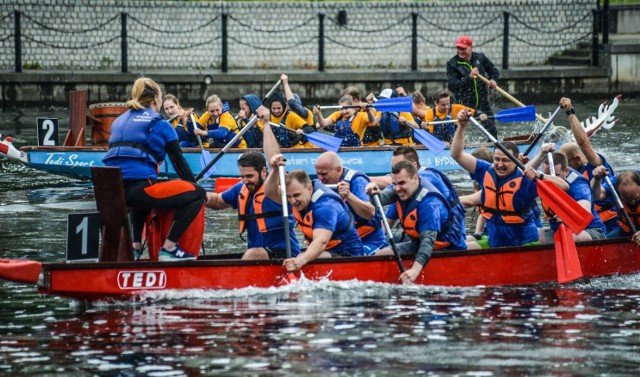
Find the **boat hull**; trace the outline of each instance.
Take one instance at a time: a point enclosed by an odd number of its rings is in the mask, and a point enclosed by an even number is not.
[[[51,173],[81,178],[91,178],[91,167],[105,165],[101,162],[107,148],[93,147],[25,147],[21,149],[28,155],[28,166],[35,169]],[[338,153],[345,167],[361,171],[371,176],[377,176],[389,174],[390,164],[395,146],[374,147],[341,148]],[[315,163],[317,159],[325,150],[315,148],[307,149],[284,149],[283,153],[287,160],[287,169],[304,169],[310,176],[315,176]],[[443,171],[461,170],[460,166],[451,156],[448,148],[435,155],[429,150],[417,145],[416,149],[420,158],[420,164],[424,167],[433,167]],[[215,171],[211,177],[238,177],[237,160],[240,155],[246,151],[242,149],[231,149],[222,156],[215,166]],[[197,149],[190,148],[184,150],[183,155],[194,173],[201,171],[201,152]],[[160,168],[160,176],[171,178],[178,177],[170,161],[166,160]],[[529,146],[526,142],[529,136],[520,138],[519,148],[523,151]],[[469,153],[480,144],[468,146],[464,149]],[[212,149],[211,154],[220,152]],[[493,149],[493,145],[483,145],[489,147]]]
[[[90,301],[107,299],[114,300],[130,299],[150,291],[198,289],[236,289],[250,287],[271,287],[287,284],[285,272],[280,261],[243,261],[235,259],[215,259],[221,256],[205,256],[196,261],[176,262],[44,263],[38,286],[39,291],[43,293]],[[528,285],[557,281],[554,245],[542,246],[454,252],[437,252],[418,278],[415,284],[458,287]],[[398,284],[399,270],[394,257],[352,257],[320,260],[306,265],[301,272],[306,279],[339,281],[354,280],[382,283]],[[579,244],[577,248],[584,277],[588,278],[640,272],[640,247],[626,239],[595,241]],[[407,269],[412,265],[413,259],[407,259],[403,263]]]

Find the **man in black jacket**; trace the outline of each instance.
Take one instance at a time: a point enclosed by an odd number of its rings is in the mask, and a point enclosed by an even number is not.
[[[448,61],[447,66],[447,73],[448,89],[455,94],[455,102],[474,109],[489,116],[493,115],[489,100],[487,85],[476,76],[482,75],[490,80],[489,88],[494,89],[499,76],[499,72],[492,62],[483,54],[472,51],[473,45],[471,37],[467,36],[462,36],[457,39],[456,46],[458,54]],[[497,136],[497,129],[495,125],[494,120],[491,118],[482,122],[484,127],[494,136]]]

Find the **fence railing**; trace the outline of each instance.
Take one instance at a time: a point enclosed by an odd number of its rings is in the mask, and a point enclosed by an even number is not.
[[[257,32],[283,32],[295,33],[300,30],[311,28],[315,19],[317,30],[315,35],[301,39],[290,45],[279,48],[297,48],[315,41],[317,45],[317,71],[324,71],[326,63],[325,48],[327,43],[332,43],[350,50],[364,50],[386,48],[379,45],[368,45],[360,40],[357,45],[346,43],[326,33],[326,22],[333,23],[353,33],[361,33],[367,35],[383,33],[394,28],[410,23],[410,33],[390,41],[389,46],[409,42],[411,51],[410,68],[413,72],[419,69],[418,59],[420,42],[444,48],[451,48],[434,42],[428,35],[420,34],[420,27],[470,34],[500,21],[502,22],[502,32],[488,37],[484,37],[482,43],[475,43],[476,48],[502,39],[502,69],[509,69],[510,43],[515,41],[528,46],[563,49],[567,47],[567,43],[577,43],[583,41],[590,41],[592,45],[592,65],[599,65],[599,60],[598,20],[609,12],[608,7],[588,12],[573,22],[560,25],[554,22],[555,29],[543,28],[527,23],[516,15],[506,11],[479,25],[471,26],[461,30],[437,24],[432,20],[417,13],[412,13],[388,25],[369,29],[349,29],[344,20],[332,18],[320,13],[303,21],[299,24],[276,30],[260,29],[226,13],[221,13],[182,32],[194,32],[213,25],[219,20],[220,34],[206,40],[193,43],[185,48],[191,49],[220,42],[220,68],[221,72],[229,72],[229,41],[255,49],[260,49],[260,46],[249,43],[230,35],[229,30],[231,22],[243,28],[252,28]],[[20,11],[14,11],[14,31],[0,40],[7,40],[13,37],[14,45],[14,71],[20,73],[23,69],[23,55],[26,40],[30,47],[48,47],[71,50],[91,49],[120,40],[120,68],[122,73],[129,73],[129,41],[159,49],[171,49],[175,47],[154,41],[144,40],[145,33],[139,30],[146,30],[162,34],[170,34],[176,31],[161,29],[148,24],[125,12],[116,15],[99,24],[87,29],[72,30],[56,28],[29,16]],[[66,34],[83,34],[103,30],[119,19],[120,25],[120,35],[108,35],[97,41],[81,44],[59,44],[24,34],[22,25],[25,18],[41,28],[57,33]],[[535,35],[557,35],[587,21],[587,17],[592,19],[592,30],[569,41],[558,40],[551,43],[540,43]],[[513,32],[514,26],[519,30],[529,30],[528,38]],[[1,20],[9,18],[12,14],[6,14]],[[137,33],[131,33],[134,25]]]

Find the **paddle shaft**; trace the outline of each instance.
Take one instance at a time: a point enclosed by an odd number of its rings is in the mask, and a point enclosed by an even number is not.
[[[377,210],[381,212],[382,218],[382,222],[394,255],[395,255],[398,266],[401,272],[405,273],[405,269],[394,239],[393,234],[387,221],[384,215],[384,211],[381,203],[379,197],[379,193],[375,193],[373,197]]]
[[[172,122],[174,120],[181,115],[179,114],[175,114],[168,119],[167,120],[168,122]]]
[[[282,124],[277,123],[273,122],[269,122],[271,126],[278,127],[284,129],[289,132],[293,133],[297,133],[296,130],[292,129],[287,127]]]
[[[515,104],[521,107],[527,107],[524,104],[498,86],[497,87],[496,85],[495,90],[503,96],[508,99]],[[477,77],[486,84],[488,85],[490,84],[490,80],[485,77],[484,76],[479,74]],[[546,122],[547,120],[545,118],[538,114],[536,114],[536,118],[542,122]]]
[[[606,182],[609,186],[611,192],[614,197],[614,198],[619,209],[633,233],[636,233],[636,229],[628,214],[624,208],[624,206],[609,177],[605,175],[604,178]]]
[[[551,116],[546,122],[545,124],[538,134],[527,148],[523,154],[527,157],[528,155],[538,142],[539,142],[543,135],[556,117],[557,117],[561,110],[563,109],[562,106],[558,106],[558,107]]]
[[[222,149],[198,174],[195,178],[196,182],[220,159],[232,145],[234,145],[242,136],[245,133],[254,126],[258,119],[257,115],[254,114],[250,120],[245,127],[244,127],[235,135],[233,139],[228,142]],[[263,103],[270,97],[281,84],[281,80],[278,80],[277,82],[271,89],[263,99],[262,102]]]
[[[281,192],[282,210],[284,233],[286,249],[286,258],[291,258],[291,248],[289,220],[288,207],[285,178],[285,166],[279,166],[278,169],[280,184]]]
[[[204,147],[201,138],[199,134],[196,134],[197,140],[200,148],[203,153],[204,151]],[[190,114],[190,118],[194,126],[194,130],[196,126],[196,122],[193,114]]]

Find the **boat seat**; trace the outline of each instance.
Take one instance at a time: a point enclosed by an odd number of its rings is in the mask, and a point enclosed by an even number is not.
[[[132,243],[132,239],[122,179],[121,170],[117,167],[91,167],[95,198],[98,211],[100,216],[101,228],[101,240],[99,254],[99,262],[130,261],[134,260]]]

